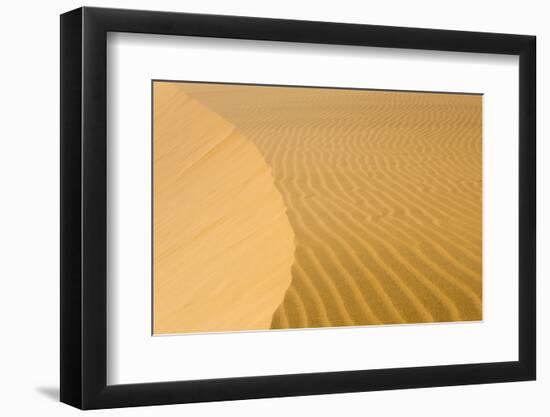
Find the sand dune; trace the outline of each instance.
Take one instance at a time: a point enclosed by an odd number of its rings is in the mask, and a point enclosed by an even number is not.
[[[482,319],[481,228],[481,96],[304,88],[290,88],[188,83],[170,83],[174,88],[198,101],[235,126],[236,131],[255,145],[271,169],[275,184],[284,201],[295,241],[291,273],[292,280],[282,301],[272,316],[271,328],[288,328],[478,320]],[[256,278],[261,279],[263,271],[257,271]]]
[[[282,301],[291,281],[291,268],[294,252],[294,235],[285,213],[286,209],[281,196],[274,185],[271,170],[253,143],[239,134],[231,124],[178,89],[168,84],[160,84],[155,90],[154,136],[154,334],[208,331],[225,331],[269,328],[275,311]]]

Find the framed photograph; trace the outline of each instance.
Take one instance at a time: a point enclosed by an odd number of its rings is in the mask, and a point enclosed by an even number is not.
[[[93,8],[82,8],[61,15],[61,401],[85,409],[534,380],[536,372],[535,36],[241,17]]]

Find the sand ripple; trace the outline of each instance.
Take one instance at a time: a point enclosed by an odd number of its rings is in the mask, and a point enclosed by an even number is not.
[[[294,88],[286,88],[180,83],[173,84],[229,121],[242,135],[255,144],[271,168],[276,186],[283,198],[294,234],[295,247],[291,283],[271,322],[272,328],[287,328],[477,320],[482,319],[481,238],[481,96]]]

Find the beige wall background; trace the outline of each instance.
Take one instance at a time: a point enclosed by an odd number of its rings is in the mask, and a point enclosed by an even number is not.
[[[70,0],[43,2],[36,1],[3,3],[0,29],[2,92],[0,99],[2,157],[0,165],[2,200],[0,207],[0,274],[2,286],[0,309],[2,340],[0,347],[1,391],[0,413],[14,416],[36,414],[62,416],[78,415],[78,411],[57,402],[58,391],[59,229],[59,14],[84,4]],[[550,147],[541,139],[548,135],[550,125],[542,116],[547,113],[550,84],[543,74],[548,71],[550,55],[550,28],[547,21],[548,11],[545,2],[535,0],[513,1],[474,1],[447,2],[422,0],[377,2],[345,0],[334,2],[287,0],[264,2],[252,0],[156,0],[88,1],[84,5],[205,13],[226,14],[436,28],[533,34],[538,36],[539,236],[539,380],[535,382],[320,396],[100,411],[93,415],[164,416],[178,415],[205,416],[352,415],[452,416],[515,415],[544,416],[550,413],[550,361],[546,352],[550,352],[550,285],[547,279],[550,274],[550,223],[541,213],[550,211],[550,167]]]

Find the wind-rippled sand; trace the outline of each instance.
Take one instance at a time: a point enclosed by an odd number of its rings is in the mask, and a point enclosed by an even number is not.
[[[182,119],[168,136],[154,135],[155,233],[154,294],[155,333],[172,333],[279,328],[294,328],[482,320],[482,176],[481,153],[482,96],[477,95],[209,84],[155,82],[155,98],[161,89],[169,89],[175,100],[155,103],[155,128],[163,129],[165,113],[174,112]],[[232,162],[243,177],[263,172],[267,179],[252,191],[244,206],[251,217],[259,205],[277,217],[277,224],[262,214],[245,226],[220,228],[207,211],[198,224],[185,201],[194,196],[190,190],[195,187],[200,198],[208,200],[211,190],[235,187],[241,180],[228,175],[216,176]],[[157,147],[164,147],[169,154],[177,146],[205,146],[205,136],[188,126],[212,125],[210,116],[224,121],[241,140],[243,149],[254,149],[249,157],[236,150],[219,152],[217,162],[197,168],[196,177],[188,177],[184,170],[175,181],[162,172],[165,164],[158,156]],[[212,241],[195,247],[192,257],[182,251],[162,251],[167,239],[156,232],[166,216],[186,218],[192,228],[211,228],[214,237],[230,235],[251,250],[234,261],[240,265],[225,271],[225,252]],[[206,263],[195,258],[207,257],[218,272],[209,282],[200,298],[188,292],[189,283],[198,280]],[[209,301],[209,294],[224,300],[225,287],[239,281],[240,290],[249,297],[231,305]],[[187,110],[177,100],[191,99],[207,109],[209,116],[183,117]],[[205,207],[212,205],[227,217],[236,197],[229,192],[218,200],[204,203]],[[158,211],[157,187],[175,188],[169,208]],[[187,229],[170,226],[173,247],[195,238]],[[165,308],[171,311],[171,328],[166,332],[157,313]],[[248,241],[249,230],[270,234],[271,238]],[[246,309],[234,320],[227,317],[228,311]],[[265,254],[261,269],[250,263]],[[276,288],[269,297],[262,292],[269,288],[266,279]],[[163,287],[170,297],[157,298],[158,289]],[[164,143],[176,134],[178,145]],[[269,299],[269,303],[250,303],[252,299]],[[267,276],[278,265],[278,278]],[[201,189],[202,182],[211,184],[210,191]],[[186,158],[184,149],[176,158]],[[266,285],[250,286],[256,280]],[[248,305],[237,307],[241,301]]]

